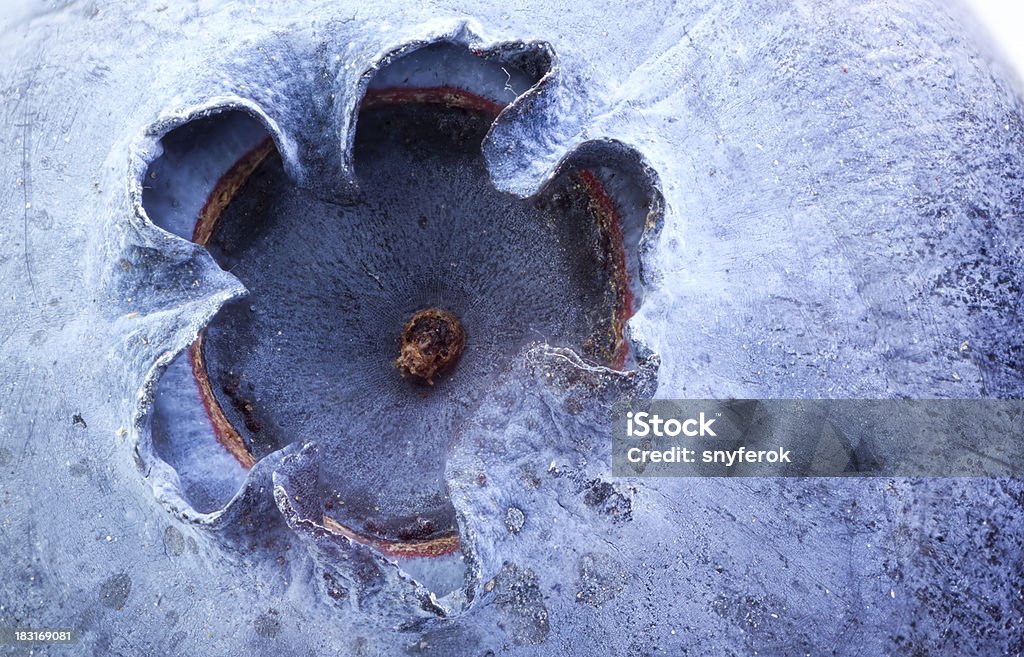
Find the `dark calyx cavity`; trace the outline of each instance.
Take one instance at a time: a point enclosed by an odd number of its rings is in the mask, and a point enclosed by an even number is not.
[[[358,531],[390,540],[408,533],[408,526],[430,526],[435,536],[455,532],[456,524],[443,479],[447,452],[463,418],[502,369],[528,346],[540,342],[577,349],[598,344],[593,354],[613,352],[614,281],[606,265],[592,199],[575,174],[565,173],[536,198],[522,199],[492,187],[480,146],[494,116],[487,111],[422,100],[366,105],[360,113],[354,151],[359,190],[352,198],[326,200],[293,185],[284,172],[280,157],[273,153],[258,167],[223,212],[206,245],[215,259],[244,283],[251,295],[224,308],[206,329],[205,364],[220,407],[257,459],[294,441],[316,440],[321,447],[320,480],[327,514]],[[226,383],[244,392],[260,422],[258,432],[223,390]]]

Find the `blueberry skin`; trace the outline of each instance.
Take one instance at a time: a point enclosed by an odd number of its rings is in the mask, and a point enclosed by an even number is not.
[[[334,567],[323,546],[297,544],[269,499],[254,495],[227,517],[195,525],[187,509],[168,509],[151,484],[173,480],[145,450],[146,414],[155,377],[224,303],[245,291],[202,250],[151,225],[141,206],[143,176],[166,130],[219,107],[241,107],[257,116],[277,139],[290,177],[324,197],[351,182],[350,139],[362,83],[387,54],[414,44],[445,39],[480,50],[510,42],[545,42],[553,54],[549,73],[498,119],[485,148],[496,185],[524,195],[538,190],[569,154],[625,143],[657,174],[665,209],[662,233],[642,248],[647,295],[631,329],[660,358],[659,397],[1020,397],[1023,109],[1015,83],[957,4],[906,1],[825,7],[813,2],[616,5],[469,3],[342,3],[13,7],[3,12],[0,143],[0,281],[0,467],[2,471],[0,626],[75,627],[80,637],[71,654],[498,654],[749,654],[1000,654],[1020,650],[1021,486],[1017,480],[612,481],[597,419],[619,382],[590,385],[577,413],[544,415],[573,386],[521,388],[544,367],[528,362],[479,414],[476,438],[461,444],[449,463],[450,484],[474,563],[463,610],[446,618],[410,613],[398,572],[359,583],[360,567]],[[514,534],[504,522],[512,506],[526,518]],[[352,609],[352,586],[366,603]]]

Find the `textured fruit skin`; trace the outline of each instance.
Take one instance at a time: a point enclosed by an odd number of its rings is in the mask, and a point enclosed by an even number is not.
[[[572,415],[549,411],[575,391],[525,386],[542,368],[529,359],[480,415],[449,463],[450,487],[473,560],[472,599],[448,619],[415,607],[397,572],[360,580],[382,566],[361,551],[351,567],[338,567],[337,545],[299,544],[285,522],[302,525],[308,511],[286,499],[287,519],[255,493],[227,514],[195,525],[187,510],[166,508],[151,482],[171,479],[141,446],[148,395],[159,368],[190,343],[220,305],[245,291],[198,247],[153,227],[140,206],[142,177],[164,131],[218,107],[244,107],[267,124],[295,181],[327,197],[352,180],[348,150],[362,81],[386,54],[415,43],[447,39],[480,51],[506,42],[543,41],[555,55],[552,72],[501,115],[486,144],[493,179],[501,188],[529,195],[574,151],[604,154],[609,140],[632,147],[658,176],[666,207],[661,235],[642,247],[647,295],[630,324],[634,337],[660,356],[659,397],[1021,397],[1024,114],[1016,86],[956,5],[908,0],[826,7],[814,2],[649,3],[633,6],[568,3],[248,3],[21,6],[0,12],[0,123],[0,483],[0,626],[76,627],[76,654],[498,654],[619,655],[652,654],[1013,654],[1021,651],[1022,486],[1018,480],[610,481],[600,412],[618,382],[579,391]],[[280,454],[282,477],[302,478],[310,452]],[[511,506],[526,518],[514,533],[504,523]]]

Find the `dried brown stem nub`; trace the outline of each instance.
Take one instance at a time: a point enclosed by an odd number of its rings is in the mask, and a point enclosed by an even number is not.
[[[400,354],[394,363],[403,375],[409,374],[424,380],[431,385],[436,374],[455,363],[462,354],[465,344],[465,332],[457,318],[449,312],[441,309],[431,308],[416,312],[405,326],[401,339]]]

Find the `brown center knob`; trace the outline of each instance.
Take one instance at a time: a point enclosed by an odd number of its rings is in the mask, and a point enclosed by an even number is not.
[[[449,312],[441,309],[432,308],[417,311],[405,326],[401,338],[400,354],[394,363],[403,375],[410,374],[425,380],[428,384],[433,385],[433,377],[439,372],[453,364],[462,354],[465,344],[465,332],[457,318]]]

